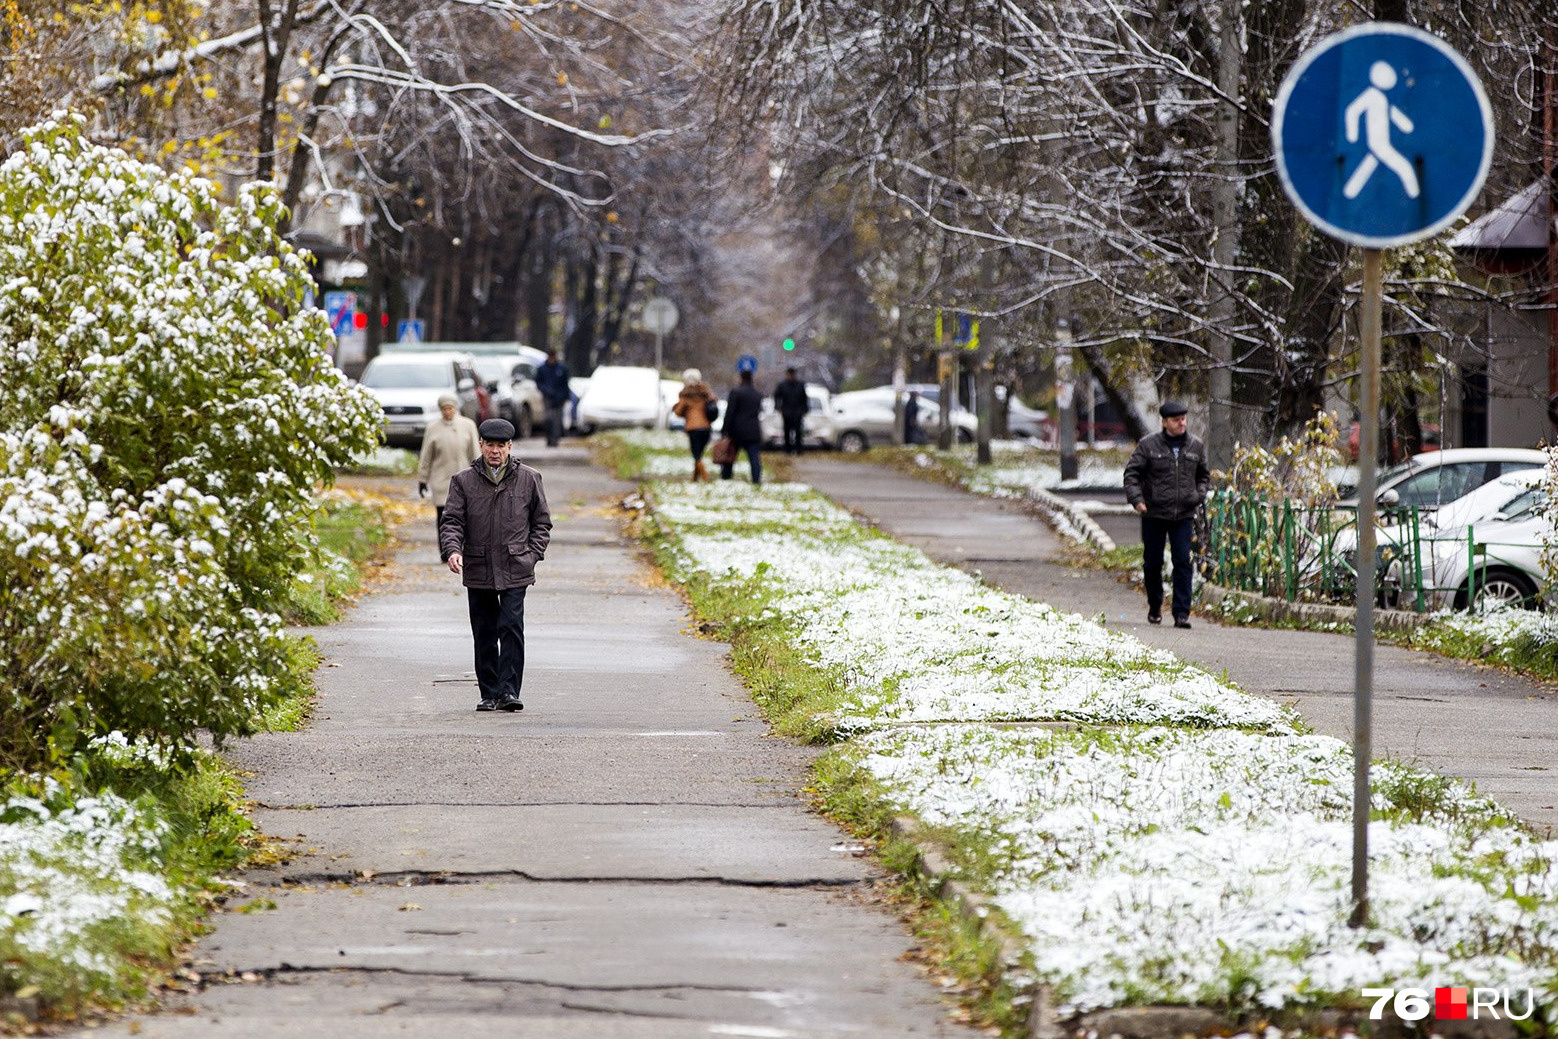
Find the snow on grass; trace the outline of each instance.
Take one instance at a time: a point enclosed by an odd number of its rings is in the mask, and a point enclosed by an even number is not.
[[[111,976],[121,968],[112,934],[128,927],[162,927],[168,924],[177,893],[157,871],[156,856],[167,835],[165,826],[112,793],[74,799],[49,779],[42,797],[14,796],[0,807],[0,945],[9,961],[47,961],[80,975],[83,987],[90,987],[92,976]]]
[[[1064,719],[1097,723],[1163,723],[1287,730],[1292,722],[1276,703],[1246,694],[1123,633],[1109,631],[1093,621],[987,587],[962,571],[937,565],[919,551],[857,528],[847,514],[804,486],[667,483],[654,488],[655,515],[677,531],[688,568],[726,579],[761,579],[773,610],[819,667],[839,669],[852,698],[835,719],[840,730],[860,730],[884,724],[958,720]]]
[[[1277,1007],[1357,994],[1364,985],[1508,985],[1550,993],[1558,926],[1556,843],[1535,840],[1460,786],[1448,787],[1442,811],[1427,821],[1375,821],[1370,829],[1372,927],[1350,929],[1352,755],[1346,745],[1327,737],[1153,728],[1109,733],[959,726],[875,732],[859,738],[863,766],[884,784],[896,806],[932,824],[978,833],[1006,857],[993,885],[996,904],[1027,934],[1038,974],[1070,1010],[1148,1002]],[[1422,781],[1409,770],[1386,765],[1375,782],[1377,811],[1391,810],[1380,790]]]
[[[1531,988],[1542,1005],[1558,1000],[1558,843],[1536,838],[1462,784],[1392,762],[1374,767],[1369,924],[1350,928],[1352,752],[1338,740],[1302,733],[1282,710],[1095,622],[997,592],[849,521],[848,515],[804,487],[660,483],[651,488],[655,518],[673,540],[676,576],[760,586],[767,621],[818,666],[842,673],[851,697],[836,724],[857,767],[870,776],[890,808],[946,830],[956,847],[973,850],[962,867],[1024,935],[1038,978],[1052,985],[1064,1011],[1164,1001],[1241,1009],[1357,1005],[1363,986],[1470,986]],[[1075,720],[1078,730],[991,723],[1015,718]]]

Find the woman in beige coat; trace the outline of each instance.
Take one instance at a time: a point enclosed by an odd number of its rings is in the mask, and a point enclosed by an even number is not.
[[[418,476],[419,496],[431,496],[435,507],[435,529],[441,528],[451,477],[482,455],[477,426],[473,421],[457,412],[458,399],[449,393],[438,399],[442,419],[429,424],[421,448]]]
[[[705,411],[706,404],[715,399],[709,386],[701,380],[701,372],[694,367],[683,371],[683,386],[679,393],[678,400],[672,409],[673,414],[683,418],[694,464],[693,481],[707,481],[709,476],[702,457],[712,435],[712,424]]]

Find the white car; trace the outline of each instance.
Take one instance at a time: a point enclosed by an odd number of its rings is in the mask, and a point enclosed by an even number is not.
[[[1527,607],[1540,606],[1548,590],[1547,572],[1542,559],[1546,545],[1558,538],[1552,519],[1543,510],[1547,495],[1540,484],[1526,487],[1489,517],[1459,526],[1439,526],[1431,536],[1423,539],[1423,580],[1427,598],[1431,605],[1461,609],[1485,603],[1503,603],[1513,606]]]
[[[1461,448],[1420,453],[1400,465],[1380,472],[1376,484],[1376,500],[1380,505],[1391,508],[1417,507],[1421,510],[1431,510],[1458,499],[1505,473],[1546,466],[1547,454],[1542,450],[1518,448]],[[1338,503],[1344,507],[1357,507],[1356,485],[1346,490],[1351,496]]]
[[[577,409],[577,425],[582,432],[590,433],[599,429],[639,427],[652,429],[661,425],[663,405],[659,374],[653,367],[609,366],[598,366],[589,378],[589,385],[580,398]]]
[[[368,362],[358,382],[378,399],[385,412],[385,441],[392,446],[418,450],[429,425],[441,417],[437,399],[447,392],[460,398],[459,410],[474,421],[481,421],[482,404],[479,380],[472,355],[448,351],[382,353]]]
[[[893,444],[895,429],[894,390],[890,385],[832,395],[837,447],[847,453],[859,453],[874,445]],[[919,426],[927,438],[934,441],[940,429],[939,387],[931,384],[912,384],[905,387],[904,394],[914,389],[920,393]],[[953,406],[952,420],[958,442],[971,443],[977,435],[977,419],[974,414],[958,406]]]
[[[802,446],[831,449],[837,446],[838,429],[830,392],[824,387],[807,384],[808,409],[803,417],[802,432]],[[783,445],[783,422],[770,395],[764,398],[761,419],[761,425],[766,446],[775,447]]]

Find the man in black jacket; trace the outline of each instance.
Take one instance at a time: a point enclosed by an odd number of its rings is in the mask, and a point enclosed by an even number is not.
[[[512,424],[503,419],[488,419],[479,428],[481,456],[452,478],[440,532],[441,557],[466,587],[475,652],[475,668],[480,694],[477,711],[519,711],[524,707],[520,698],[525,658],[524,605],[527,588],[535,582],[535,569],[548,547],[552,524],[540,473],[511,457]]]
[[[781,417],[783,426],[783,448],[786,454],[800,454],[803,450],[803,437],[804,417],[809,409],[809,403],[804,382],[799,380],[796,367],[788,367],[786,377],[777,386],[773,395],[774,404]]]
[[[1193,517],[1208,493],[1210,478],[1204,442],[1187,432],[1187,406],[1174,400],[1161,404],[1162,431],[1146,436],[1137,446],[1125,468],[1124,486],[1128,500],[1141,517],[1145,585],[1149,608],[1148,621],[1153,624],[1161,623],[1164,594],[1162,573],[1165,540],[1171,551],[1173,588],[1172,609],[1176,628],[1188,628],[1192,587],[1191,539]]]

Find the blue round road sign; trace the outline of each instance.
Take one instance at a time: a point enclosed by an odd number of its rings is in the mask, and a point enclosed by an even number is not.
[[[744,354],[739,357],[736,364],[736,370],[740,373],[756,373],[758,366],[758,362],[756,357],[750,354]]]
[[[1466,61],[1441,39],[1414,27],[1392,23],[1370,23],[1327,37],[1300,58],[1286,77],[1276,100],[1272,129],[1277,166],[1285,190],[1308,220],[1329,235],[1365,248],[1386,248],[1417,241],[1437,233],[1463,213],[1483,184],[1491,161],[1493,142],[1491,109],[1480,83]]]

